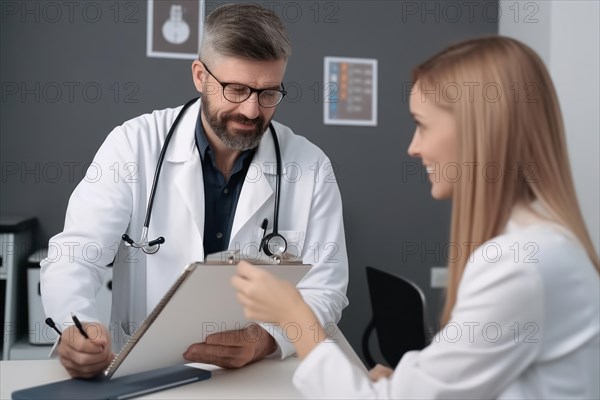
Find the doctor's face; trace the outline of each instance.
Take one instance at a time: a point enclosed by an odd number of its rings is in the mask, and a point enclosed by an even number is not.
[[[455,118],[450,111],[443,108],[435,102],[436,95],[432,94],[424,94],[418,89],[420,85],[418,81],[410,97],[410,111],[416,123],[416,129],[408,150],[410,156],[420,158],[427,171],[428,176],[432,185],[431,194],[435,199],[446,199],[452,197],[453,189],[456,178],[455,173],[458,155],[457,131]]]
[[[202,93],[202,117],[203,125],[209,136],[214,133],[228,148],[239,151],[256,148],[275,113],[276,107],[265,107],[260,105],[258,99],[258,93],[251,93],[250,97],[244,101],[239,103],[232,102],[224,97],[222,84],[233,83],[245,85],[254,89],[280,89],[286,66],[286,60],[266,61],[256,61],[222,56],[218,56],[206,62],[206,67],[201,61],[194,61],[192,66],[194,82],[198,91]]]

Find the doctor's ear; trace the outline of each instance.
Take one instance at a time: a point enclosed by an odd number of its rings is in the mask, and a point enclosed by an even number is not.
[[[201,94],[203,91],[203,79],[205,79],[207,73],[202,64],[199,60],[194,60],[191,67],[192,71],[192,75],[193,81],[197,91]]]

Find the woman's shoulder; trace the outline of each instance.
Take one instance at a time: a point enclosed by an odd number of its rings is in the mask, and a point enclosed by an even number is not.
[[[538,273],[563,268],[571,268],[574,264],[587,266],[591,269],[595,269],[584,248],[576,238],[567,228],[556,223],[541,221],[523,226],[510,220],[504,232],[483,244],[478,250],[479,260],[485,262],[490,260],[490,254],[494,255],[498,261],[504,264],[511,264],[518,268],[535,268]],[[493,253],[491,249],[496,250],[497,254]],[[474,254],[476,259],[478,254]]]
[[[466,267],[460,287],[466,293],[488,290],[492,287],[501,286],[508,296],[517,296],[524,304],[541,302],[546,303],[559,293],[574,292],[584,293],[597,297],[599,278],[595,268],[582,245],[565,227],[554,223],[538,222],[526,225],[518,225],[511,220],[503,233],[477,247],[471,254]]]

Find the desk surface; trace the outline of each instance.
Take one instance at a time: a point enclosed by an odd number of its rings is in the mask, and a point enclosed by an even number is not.
[[[212,371],[212,377],[206,380],[151,394],[140,398],[151,399],[296,399],[303,398],[293,385],[292,380],[293,375],[300,361],[296,356],[284,360],[266,359],[239,369],[223,369],[210,365],[199,365],[204,368]],[[0,361],[0,400],[10,399],[12,392],[21,389],[67,379],[68,375],[58,360],[7,361]],[[332,337],[353,364],[364,368],[362,363],[342,333],[338,329]]]
[[[214,372],[210,379],[151,394],[140,398],[149,399],[241,399],[245,398],[278,399],[297,399],[302,397],[292,384],[292,376],[299,363],[299,358],[292,357],[282,361],[278,360],[266,359],[239,369],[222,369],[212,366],[205,366]],[[68,375],[58,360],[0,361],[0,400],[10,399],[12,392],[21,389],[61,380],[68,379]]]

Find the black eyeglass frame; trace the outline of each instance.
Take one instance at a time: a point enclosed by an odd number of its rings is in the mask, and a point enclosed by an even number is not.
[[[203,62],[201,62],[205,70],[221,85],[223,97],[230,102],[238,104],[242,103],[247,100],[251,97],[253,93],[257,93],[257,97],[259,105],[266,108],[273,108],[280,104],[283,99],[287,94],[284,87],[283,83],[281,83],[281,90],[272,88],[258,89],[249,86],[241,83],[235,82],[223,82],[218,79],[208,68]],[[228,85],[233,85],[249,89],[247,96],[242,100],[232,100],[225,95],[225,90]],[[261,94],[268,91],[281,93],[281,97],[275,104],[271,105],[265,105],[261,103]]]

